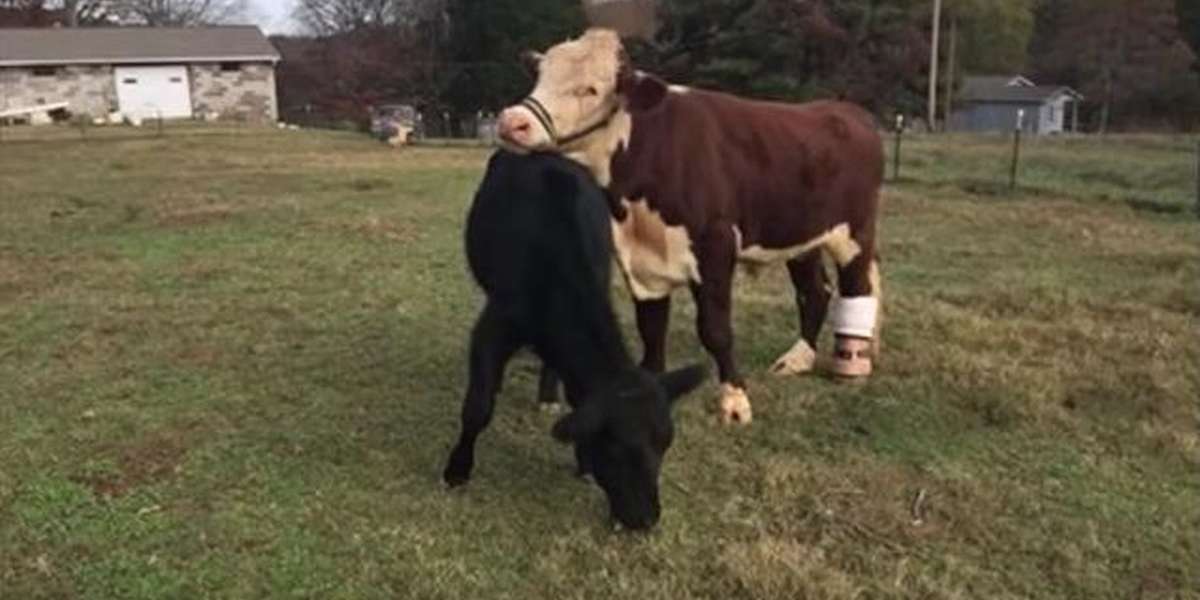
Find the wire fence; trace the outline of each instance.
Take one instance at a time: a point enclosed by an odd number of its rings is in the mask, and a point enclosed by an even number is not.
[[[1081,200],[1119,202],[1138,210],[1172,214],[1194,213],[1200,217],[1200,140],[1182,135],[1090,135],[1030,136],[1022,140],[1020,155],[1012,151],[1014,140],[1011,134],[931,134],[886,132],[889,143],[885,144],[890,185],[951,186],[981,197],[1013,195],[1026,196],[1075,197]],[[314,119],[268,125],[227,120],[214,123],[189,120],[144,120],[138,125],[96,125],[84,120],[44,125],[0,126],[0,147],[31,143],[90,143],[204,136],[259,135],[270,129],[347,129],[362,133],[361,124]],[[483,112],[457,117],[446,112],[425,111],[417,115],[414,130],[407,144],[421,146],[494,146],[496,141],[496,114]],[[383,142],[388,137],[375,134]]]

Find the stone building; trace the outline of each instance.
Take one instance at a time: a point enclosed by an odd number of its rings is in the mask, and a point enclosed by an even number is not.
[[[139,119],[168,118],[225,119],[254,122],[274,122],[278,116],[275,77],[275,67],[281,57],[259,29],[253,25],[185,28],[92,28],[0,29],[0,115],[18,113],[21,109],[64,103],[71,115],[88,115],[97,119]]]

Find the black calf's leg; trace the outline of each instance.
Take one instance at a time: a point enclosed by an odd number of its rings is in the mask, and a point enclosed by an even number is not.
[[[539,405],[543,408],[557,407],[559,403],[558,388],[560,381],[556,373],[548,365],[542,364],[539,380],[538,397]]]
[[[665,369],[666,335],[668,326],[671,302],[669,296],[660,299],[639,301],[635,302],[638,331],[644,347],[644,353],[641,365],[644,369],[661,374]]]
[[[591,477],[592,472],[592,458],[590,454],[589,449],[582,445],[577,443],[574,447],[574,451],[576,459],[576,475],[581,478]]]
[[[474,450],[476,438],[488,425],[492,417],[495,399],[500,387],[505,365],[520,345],[511,329],[494,308],[489,304],[482,312],[473,330],[470,351],[469,382],[462,409],[462,428],[458,442],[451,454],[443,474],[444,481],[452,487],[468,482],[474,463]]]
[[[787,266],[795,291],[800,323],[801,339],[774,363],[771,370],[776,375],[791,375],[811,371],[815,365],[817,340],[825,319],[831,294],[829,279],[822,260],[821,251],[814,251],[788,262]]]
[[[733,353],[734,340],[731,321],[732,315],[731,289],[737,250],[737,243],[732,226],[728,224],[721,224],[708,230],[696,246],[702,284],[691,286],[698,310],[697,324],[702,344],[713,357],[717,363],[721,385],[720,413],[725,422],[748,424],[752,418],[750,404],[745,392],[744,384],[736,365]]]

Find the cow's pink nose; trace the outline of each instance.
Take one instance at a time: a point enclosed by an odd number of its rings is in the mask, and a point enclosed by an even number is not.
[[[498,125],[498,132],[499,136],[507,140],[520,143],[527,142],[532,130],[532,122],[526,117],[518,113],[514,114],[513,111],[506,111],[501,114]]]

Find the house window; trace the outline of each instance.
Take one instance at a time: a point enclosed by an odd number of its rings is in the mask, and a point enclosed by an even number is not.
[[[122,79],[122,84],[132,85],[137,84],[138,80],[135,78],[126,78]]]
[[[170,77],[169,80],[172,83],[182,83],[182,79],[181,77],[173,76],[175,77]]]
[[[36,77],[52,77],[57,75],[59,71],[59,67],[51,66],[32,67],[32,74]]]
[[[235,72],[241,70],[241,63],[235,62],[221,62],[220,65],[220,70],[223,72]]]

